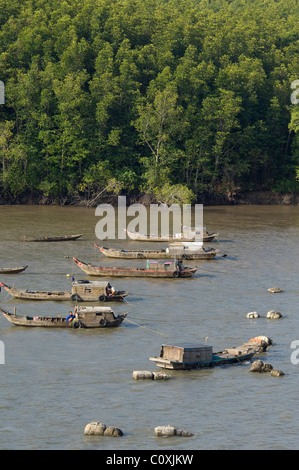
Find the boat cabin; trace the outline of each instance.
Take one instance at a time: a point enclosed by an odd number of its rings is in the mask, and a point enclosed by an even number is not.
[[[190,344],[182,344],[177,346],[167,345],[162,345],[159,357],[170,361],[187,362],[212,361],[212,347],[207,345],[199,345],[195,346]]]
[[[117,299],[120,293],[124,297],[127,293],[117,291],[111,286],[109,282],[103,281],[78,280],[72,283],[72,287],[71,300],[95,301],[97,300],[104,301],[108,300]]]
[[[113,311],[111,307],[90,307],[80,306],[78,309],[78,316],[80,320],[89,322],[88,323],[88,324],[94,322],[96,325],[101,319],[105,320],[112,321],[116,318]]]
[[[86,315],[87,316],[92,314],[95,315],[100,315],[113,312],[112,308],[107,306],[103,307],[95,306],[79,306],[77,311],[80,316]]]
[[[174,261],[170,260],[166,261],[158,260],[160,261],[152,260],[147,260],[146,270],[157,271],[170,271],[172,272],[178,269],[178,263]]]
[[[157,366],[164,368],[171,369],[177,369],[192,368],[199,364],[210,363],[213,358],[212,347],[207,345],[194,345],[185,343],[176,346],[170,345],[162,345],[159,357],[150,357],[149,359],[155,362]]]
[[[95,297],[98,299],[100,295],[106,295],[108,288],[108,283],[104,281],[95,281],[81,280],[77,280],[79,281],[74,281],[72,284],[72,295],[76,294],[80,296],[82,298],[91,297]]]
[[[203,239],[207,234],[206,227],[196,227],[194,228],[186,226],[183,226],[183,232],[181,233],[176,234],[175,236],[178,240],[182,238],[188,239],[196,241],[203,241]]]
[[[170,243],[168,248],[166,248],[166,252],[170,254],[179,254],[183,252],[194,252],[203,251],[203,242],[172,242],[174,243]]]

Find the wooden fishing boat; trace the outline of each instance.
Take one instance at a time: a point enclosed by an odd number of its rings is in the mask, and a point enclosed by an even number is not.
[[[184,242],[170,244],[168,248],[159,250],[125,250],[103,247],[97,244],[94,245],[99,249],[101,253],[108,257],[114,258],[135,259],[164,259],[175,258],[178,260],[212,260],[216,258],[217,251],[213,249],[204,249],[201,242],[194,242],[190,243]]]
[[[20,240],[23,242],[54,242],[71,241],[76,240],[81,237],[82,237],[83,234],[77,234],[75,235],[58,236],[52,237],[47,236],[38,238],[32,238],[24,237]]]
[[[107,328],[116,327],[121,324],[127,315],[127,313],[115,315],[111,308],[107,307],[79,307],[75,318],[71,321],[67,321],[67,317],[59,316],[33,316],[31,315],[19,316],[15,313],[10,313],[1,308],[0,311],[9,322],[17,326],[30,327],[68,328],[78,329],[79,328]]]
[[[184,267],[181,262],[167,261],[163,262],[153,261],[147,261],[147,268],[125,267],[105,267],[92,265],[79,260],[74,257],[73,259],[79,268],[87,274],[91,276],[121,277],[135,277],[158,278],[177,278],[182,277],[184,278],[193,276],[196,272],[197,268]]]
[[[117,291],[111,286],[109,282],[97,281],[80,280],[72,282],[72,291],[46,291],[24,290],[19,290],[14,287],[11,287],[2,282],[0,284],[9,294],[18,299],[31,300],[74,301],[101,301],[105,302],[110,301],[123,301],[128,294],[128,292],[122,291]]]
[[[29,266],[22,266],[24,267],[7,268],[0,268],[0,274],[13,274],[23,272]]]
[[[223,351],[213,353],[211,346],[205,345],[201,345],[183,344],[175,346],[171,345],[162,345],[159,357],[150,357],[149,360],[154,361],[158,367],[167,369],[180,370],[185,370],[205,368],[210,368],[215,366],[238,363],[250,360],[255,354],[261,351],[261,342],[258,338],[252,338],[252,339],[240,346],[227,349]]]
[[[209,242],[215,239],[218,235],[218,233],[211,233],[207,232],[205,227],[203,227],[203,231],[198,231],[194,229],[184,228],[184,232],[166,236],[161,235],[156,237],[151,236],[147,234],[142,234],[138,232],[134,232],[124,229],[128,236],[132,240],[140,241],[159,242],[184,241],[194,241],[196,238],[198,241]]]

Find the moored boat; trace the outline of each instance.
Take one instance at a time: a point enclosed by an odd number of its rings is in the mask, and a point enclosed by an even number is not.
[[[9,294],[18,299],[31,300],[74,301],[104,301],[102,302],[111,301],[123,301],[128,294],[128,292],[122,291],[116,291],[108,282],[98,281],[79,280],[72,282],[72,291],[47,291],[25,290],[19,290],[14,287],[11,287],[2,282],[0,284]]]
[[[196,240],[206,242],[210,242],[219,235],[216,233],[211,233],[207,232],[204,226],[202,231],[190,228],[184,227],[183,232],[172,235],[162,236],[164,235],[156,236],[152,236],[148,234],[143,234],[138,232],[134,232],[124,229],[127,234],[129,239],[139,241],[160,242],[183,241],[194,241]]]
[[[170,244],[168,248],[159,250],[128,250],[109,248],[103,247],[97,244],[94,245],[99,249],[101,253],[108,257],[114,258],[133,259],[164,259],[175,258],[178,260],[212,260],[216,258],[217,251],[213,249],[204,249],[201,242],[191,242],[193,243],[182,242],[176,243]]]
[[[22,272],[27,269],[28,266],[21,266],[23,267],[5,268],[0,268],[0,274],[13,274]]]
[[[184,267],[181,262],[168,261],[162,262],[147,260],[147,268],[125,267],[105,267],[92,265],[79,260],[74,257],[73,259],[77,265],[82,271],[91,276],[120,277],[134,277],[157,278],[184,278],[193,276],[196,272],[197,268]]]
[[[78,307],[78,309],[74,319],[70,321],[67,321],[67,316],[39,316],[29,315],[19,316],[15,313],[10,313],[1,308],[0,311],[9,322],[17,326],[30,327],[70,328],[104,328],[115,327],[121,324],[127,315],[127,313],[115,315],[111,308],[107,307]]]
[[[213,353],[211,346],[205,345],[182,344],[176,345],[162,345],[160,353],[158,357],[150,357],[149,360],[154,361],[158,367],[167,369],[180,370],[185,370],[205,368],[210,368],[216,366],[243,362],[251,359],[254,355],[262,350],[265,350],[272,342],[269,338],[265,337],[269,342],[261,341],[258,337],[252,339],[240,346],[231,348],[218,352]]]
[[[23,242],[54,242],[69,241],[76,240],[84,235],[82,234],[78,234],[74,235],[59,236],[51,237],[47,236],[36,238],[24,237],[20,240]]]

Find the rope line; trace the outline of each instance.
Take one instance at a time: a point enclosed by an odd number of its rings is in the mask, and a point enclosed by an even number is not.
[[[148,330],[154,332],[163,336],[170,336],[168,335],[160,332],[143,326],[137,323],[132,321],[127,318],[125,318],[125,321],[127,321],[141,328],[147,329]]]

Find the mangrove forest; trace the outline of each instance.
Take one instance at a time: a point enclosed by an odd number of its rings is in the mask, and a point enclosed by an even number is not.
[[[146,197],[151,201],[167,203],[193,203],[204,198],[222,197],[229,201],[243,191],[272,191],[282,193],[299,193],[299,13],[298,0],[0,0],[0,77],[6,97],[0,105],[0,203],[84,204],[93,206],[105,198],[125,193],[133,202]]]

